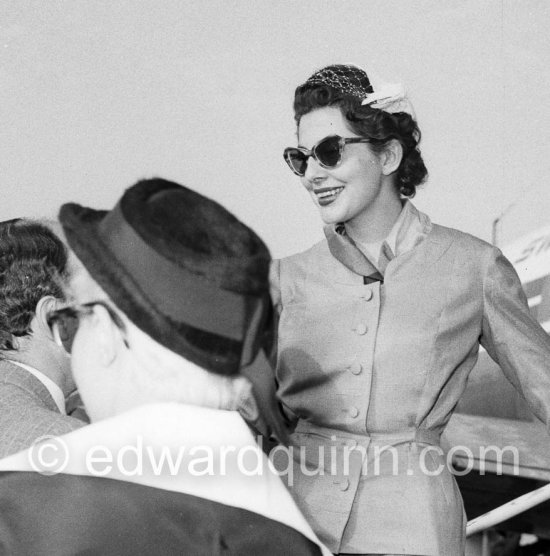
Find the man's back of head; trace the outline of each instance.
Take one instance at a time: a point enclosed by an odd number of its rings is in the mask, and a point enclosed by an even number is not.
[[[28,219],[15,219],[0,223],[0,396],[1,400],[0,421],[0,454],[4,455],[15,452],[29,446],[39,437],[45,434],[63,434],[81,426],[81,422],[66,416],[65,397],[75,389],[71,373],[69,356],[63,347],[56,344],[47,322],[47,315],[65,302],[62,284],[68,277],[68,252],[64,244],[49,225]]]
[[[37,306],[41,299],[49,296],[53,298],[65,299],[61,281],[66,279],[68,259],[67,251],[61,240],[45,225],[36,221],[24,219],[15,219],[0,223],[0,351],[17,351],[22,347],[21,339],[32,336],[32,321],[36,314]]]

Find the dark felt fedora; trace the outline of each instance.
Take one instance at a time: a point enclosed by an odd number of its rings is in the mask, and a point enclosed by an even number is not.
[[[235,375],[241,366],[253,360],[260,346],[270,336],[271,310],[268,283],[270,256],[268,249],[256,234],[219,204],[181,185],[158,178],[141,181],[128,188],[112,211],[99,211],[72,203],[61,206],[59,217],[69,244],[90,274],[134,324],[161,344],[207,370],[224,375]]]

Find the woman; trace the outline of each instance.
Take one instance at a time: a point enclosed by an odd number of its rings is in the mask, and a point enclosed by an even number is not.
[[[439,445],[439,439],[461,395],[482,343],[543,421],[550,422],[550,338],[531,317],[516,272],[498,249],[465,233],[435,225],[408,201],[427,174],[418,146],[420,134],[410,103],[399,86],[373,87],[366,73],[357,67],[340,65],[320,69],[296,90],[294,105],[299,147],[285,150],[286,161],[312,197],[324,221],[326,239],[304,252],[281,260],[272,267],[273,296],[279,313],[277,372],[280,399],[293,430],[292,490],[305,514],[329,549],[340,554],[402,554],[448,556],[463,554],[465,521],[461,496]],[[275,464],[285,466],[279,454]]]

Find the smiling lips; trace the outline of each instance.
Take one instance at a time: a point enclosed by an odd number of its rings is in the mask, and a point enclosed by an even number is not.
[[[326,206],[332,203],[336,199],[339,194],[345,187],[341,186],[340,187],[328,188],[323,188],[315,190],[314,192],[317,198],[319,205]]]

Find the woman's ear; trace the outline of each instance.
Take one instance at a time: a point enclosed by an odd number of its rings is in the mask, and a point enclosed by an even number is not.
[[[390,175],[398,169],[403,157],[403,148],[401,144],[398,140],[392,138],[385,146],[385,150],[381,153],[382,171],[384,175]]]

